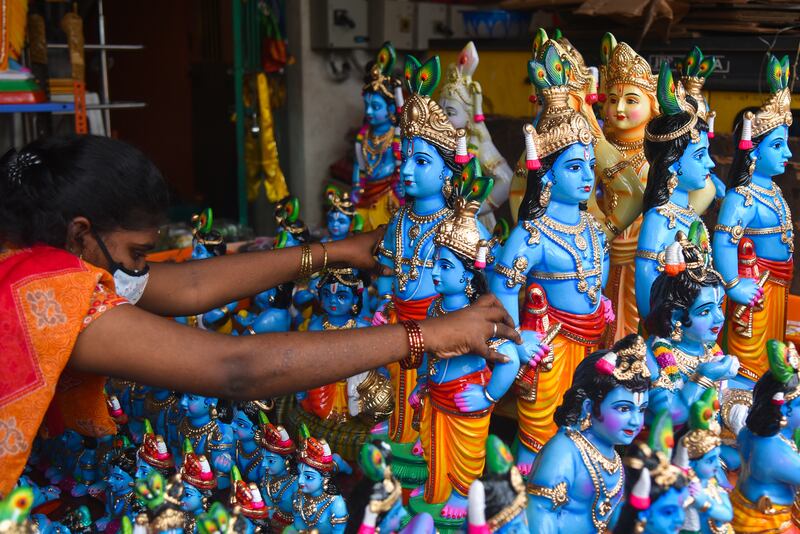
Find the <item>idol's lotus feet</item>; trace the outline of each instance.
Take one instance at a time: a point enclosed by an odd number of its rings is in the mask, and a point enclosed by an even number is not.
[[[421,440],[418,439],[415,443],[412,449],[412,453],[416,456],[423,456],[424,452],[422,445]]]
[[[467,509],[468,501],[467,497],[461,495],[454,491],[453,492],[443,508],[440,515],[445,518],[452,519],[460,519],[467,516]]]
[[[410,496],[411,498],[421,496],[424,492],[424,485],[422,485],[417,487],[410,492]]]
[[[377,424],[370,430],[370,434],[374,436],[377,435],[384,435],[388,434],[389,426],[388,421],[384,421]]]

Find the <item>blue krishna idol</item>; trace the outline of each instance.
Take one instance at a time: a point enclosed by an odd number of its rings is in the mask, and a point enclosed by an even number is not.
[[[236,442],[234,458],[235,464],[238,468],[246,483],[261,483],[264,476],[263,459],[263,452],[257,438],[260,423],[259,418],[259,410],[249,403],[239,403],[234,408],[231,428]]]
[[[399,532],[403,524],[409,520],[409,515],[403,504],[401,484],[393,474],[391,468],[392,457],[391,448],[387,443],[379,440],[374,440],[363,445],[359,453],[358,462],[365,476],[365,481],[369,492],[368,503],[365,509],[363,520],[359,529],[359,534],[370,534],[387,532],[392,533]],[[403,532],[418,532],[407,529]]]
[[[369,63],[362,90],[364,105],[365,124],[358,133],[355,148],[355,162],[353,170],[353,199],[357,204],[359,214],[363,217],[365,230],[370,231],[387,222],[400,203],[401,189],[398,185],[398,170],[401,158],[395,137],[396,131],[397,116],[403,106],[403,99],[401,83],[391,75],[396,61],[396,51],[388,41],[378,52],[374,61]]]
[[[316,530],[320,534],[343,534],[347,526],[348,516],[346,504],[332,478],[338,469],[329,445],[325,440],[319,440],[309,435],[308,429],[303,424],[300,430],[301,444],[298,453],[298,491],[295,495],[293,504],[294,518],[294,528],[301,532]]]
[[[647,407],[650,373],[645,362],[646,350],[644,339],[632,333],[616,343],[610,351],[595,352],[580,362],[575,371],[573,380],[554,416],[559,429],[537,456],[527,483],[528,503],[527,512],[528,522],[537,533],[546,534],[570,531],[579,532],[605,532],[622,500],[625,480],[621,459],[614,446],[631,444],[642,428]]]
[[[691,406],[689,422],[689,431],[681,438],[675,455],[676,459],[683,449],[686,453],[692,473],[696,476],[699,487],[689,488],[693,498],[692,506],[687,512],[682,531],[687,532],[707,534],[734,534],[730,522],[734,516],[728,492],[719,485],[718,478],[722,473],[720,450],[721,450],[720,427],[717,421],[717,414],[719,407],[716,390],[708,389],[697,402]]]
[[[379,250],[379,261],[393,270],[393,275],[379,277],[376,284],[381,301],[373,323],[423,320],[436,293],[431,274],[433,267],[433,235],[438,224],[453,212],[447,203],[452,190],[452,177],[460,173],[462,164],[468,160],[465,130],[455,130],[444,112],[430,96],[434,92],[441,75],[438,57],[431,58],[423,65],[412,56],[407,56],[405,68],[405,81],[412,94],[403,107],[401,122],[403,162],[400,171],[406,202],[392,217]],[[394,443],[395,473],[407,487],[415,487],[425,481],[426,469],[421,457],[412,455],[411,449],[418,440],[418,433],[412,426],[412,410],[408,402],[409,394],[416,383],[417,367],[408,359],[388,365],[395,398],[394,410],[389,421],[388,438]]]
[[[467,534],[526,534],[530,532],[525,511],[527,499],[523,478],[514,464],[514,459],[508,447],[496,436],[490,435],[486,442],[486,468],[483,476],[471,484],[469,494],[469,513],[467,525]]]
[[[231,426],[218,420],[217,399],[191,394],[184,394],[181,401],[181,405],[184,411],[184,416],[179,426],[179,431],[182,438],[189,438],[195,451],[207,458],[212,466],[217,477],[220,489],[226,489],[228,485],[228,474],[234,462],[235,446],[235,440]]]
[[[636,251],[635,268],[636,301],[640,317],[647,317],[650,310],[650,295],[651,287],[660,270],[657,254],[674,241],[675,235],[679,230],[687,234],[692,223],[701,219],[689,202],[689,193],[704,188],[714,163],[709,156],[708,128],[706,122],[697,115],[697,105],[693,97],[688,97],[682,84],[674,80],[668,64],[664,61],[659,72],[657,94],[662,114],[650,121],[645,132],[644,152],[650,164],[643,202],[644,217]]]
[[[491,371],[483,358],[474,354],[464,354],[451,360],[441,360],[432,354],[424,355],[421,367],[428,372],[418,374],[417,384],[410,396],[410,404],[420,412],[420,437],[429,472],[425,486],[412,492],[409,506],[413,513],[427,512],[434,516],[440,531],[459,528],[467,512],[467,495],[471,483],[482,474],[485,461],[485,440],[488,435],[490,418],[495,404],[512,385],[519,368],[517,350],[511,342],[500,348],[511,358],[507,363],[497,363]],[[432,280],[439,296],[434,300],[428,313],[429,317],[438,317],[467,307],[488,290],[484,274],[489,244],[481,236],[476,215],[482,203],[491,191],[494,179],[481,176],[479,163],[473,158],[453,183],[455,192],[454,213],[443,221],[435,230]]]
[[[110,522],[123,516],[135,517],[142,508],[133,489],[136,470],[135,449],[125,449],[110,460],[106,477],[107,482],[105,500],[105,514],[94,523],[97,530],[105,531]]]
[[[186,437],[183,448],[183,461],[179,472],[184,485],[184,491],[181,501],[181,506],[185,514],[185,524],[184,529],[187,534],[193,534],[197,531],[196,526],[196,518],[207,510],[207,503],[212,493],[217,487],[217,480],[206,457],[195,453],[190,440]]]
[[[258,437],[259,443],[263,449],[263,464],[264,468],[263,491],[264,500],[269,508],[269,524],[273,532],[282,532],[287,527],[293,524],[293,501],[298,490],[298,478],[297,467],[295,458],[296,446],[284,427],[280,425],[276,426],[272,425],[264,413],[260,411],[261,431]]]
[[[728,300],[728,322],[723,341],[725,349],[738,355],[741,362],[740,375],[754,382],[767,370],[766,343],[768,339],[785,339],[787,298],[793,275],[794,230],[790,210],[774,178],[784,173],[792,154],[788,146],[789,127],[792,123],[791,98],[789,83],[789,58],[785,56],[781,61],[772,56],[767,63],[767,83],[772,94],[756,113],[745,113],[740,130],[740,140],[729,171],[729,188],[721,207],[713,240],[714,253],[726,285]]]
[[[543,55],[545,63],[529,62],[529,75],[542,94],[544,108],[536,128],[529,124],[525,126],[526,158],[528,173],[528,186],[520,209],[519,222],[510,235],[495,266],[490,288],[520,328],[525,342],[543,335],[532,323],[545,316],[559,331],[549,345],[551,352],[546,365],[525,365],[519,381],[528,385],[526,392],[518,397],[517,408],[519,423],[518,465],[524,476],[528,474],[535,455],[556,432],[553,415],[571,381],[574,370],[580,361],[598,347],[607,322],[613,315],[609,301],[602,296],[602,289],[607,279],[609,260],[605,235],[592,215],[583,209],[593,190],[595,160],[592,130],[586,119],[569,106],[568,63],[562,60],[556,47],[551,44]],[[533,299],[542,301],[537,313],[519,315],[519,293],[522,288],[526,293],[526,310]],[[522,363],[527,363],[531,352],[519,355]]]
[[[690,481],[683,469],[671,462],[672,451],[674,444],[673,428],[670,415],[662,411],[654,420],[647,443],[641,441],[634,444],[625,456],[626,501],[620,512],[613,531],[616,534],[679,534],[686,518],[685,508],[692,502],[689,486]]]
[[[325,197],[327,205],[326,224],[328,235],[322,238],[322,242],[334,241],[343,239],[351,234],[351,232],[359,232],[363,230],[364,224],[363,218],[357,211],[353,201],[348,193],[340,191],[338,187],[331,185],[326,188]]]
[[[740,431],[738,438],[743,467],[731,497],[733,508],[732,528],[738,533],[772,532],[797,532],[800,527],[800,507],[797,501],[797,489],[800,484],[800,455],[797,450],[800,438],[800,357],[792,343],[785,344],[777,340],[768,340],[767,347],[769,369],[758,381],[753,392],[753,406],[746,420],[746,427]]]

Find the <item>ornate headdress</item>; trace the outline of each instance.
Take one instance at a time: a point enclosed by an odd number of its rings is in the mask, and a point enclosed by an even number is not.
[[[441,89],[441,98],[459,100],[467,109],[472,111],[472,120],[477,123],[485,120],[482,108],[482,90],[480,84],[472,79],[479,62],[479,58],[475,44],[471,41],[461,50],[456,63],[448,64],[445,83]]]
[[[329,211],[338,211],[350,217],[354,217],[357,213],[355,204],[347,192],[342,192],[338,187],[331,185],[326,188],[325,195]]]
[[[721,280],[721,277],[712,266],[711,247],[703,225],[700,221],[694,221],[690,226],[688,238],[684,232],[679,230],[675,236],[675,241],[669,245],[657,255],[659,267],[670,276],[676,276],[684,272],[693,280],[698,283],[702,283],[709,273],[715,273]]]
[[[143,442],[138,451],[138,456],[149,465],[157,469],[164,470],[168,470],[174,468],[174,462],[173,457],[166,445],[162,436],[155,434],[149,419],[144,419],[144,425]]]
[[[329,268],[321,276],[316,286],[321,287],[327,284],[340,284],[354,289],[357,294],[361,294],[364,288],[364,284],[362,279],[358,277],[355,270],[351,268]],[[332,292],[336,293],[336,288],[332,288]]]
[[[275,426],[271,424],[264,411],[259,411],[260,428],[261,432],[257,435],[257,441],[260,446],[274,453],[285,456],[296,452],[296,446],[286,430],[282,425]]]
[[[792,400],[800,396],[800,374],[797,373],[800,369],[800,358],[793,342],[784,343],[775,339],[770,339],[767,343],[767,353],[770,371],[777,381],[784,385],[787,390],[784,394],[782,401],[787,402]]]
[[[596,362],[595,367],[598,372],[605,375],[610,375],[619,381],[628,381],[637,376],[648,379],[651,375],[646,363],[646,346],[644,340],[641,336],[637,336],[634,343],[630,347],[608,352]]]
[[[667,62],[662,62],[658,77],[657,97],[662,114],[671,116],[686,113],[687,117],[686,122],[672,132],[664,134],[651,133],[652,120],[647,126],[645,132],[645,138],[652,142],[663,142],[672,141],[690,132],[692,143],[698,142],[700,138],[699,133],[695,128],[698,118],[695,108],[686,101],[686,91],[682,84],[674,81],[672,72]]]
[[[240,507],[243,516],[256,521],[265,520],[268,516],[268,508],[264,502],[258,486],[253,483],[249,484],[243,480],[241,473],[237,465],[235,463],[231,468],[230,477],[231,481],[230,500],[231,507]]]
[[[562,62],[568,65],[566,83],[570,90],[577,92],[586,92],[586,102],[593,105],[597,100],[597,68],[587,66],[581,54],[562,33],[560,30],[556,29],[554,35],[550,38],[543,28],[539,28],[534,37],[532,53],[532,60],[541,63],[545,63],[545,55],[548,47],[555,47]]]
[[[544,63],[530,61],[528,65],[529,77],[542,94],[544,108],[535,129],[530,123],[524,126],[526,153],[526,165],[529,170],[535,170],[541,167],[540,159],[572,144],[579,143],[586,145],[597,143],[589,124],[585,117],[568,105],[569,89],[567,82],[570,78],[572,69],[568,61],[563,61],[555,44],[549,43],[544,53]]]
[[[400,81],[391,76],[396,60],[396,53],[393,45],[389,42],[385,42],[377,54],[374,62],[368,71],[365,80],[366,82],[362,88],[362,93],[371,92],[378,93],[390,101],[394,99],[398,109],[403,106],[402,97],[402,89]],[[399,104],[396,100],[399,91]]]
[[[299,462],[303,463],[311,467],[324,474],[330,474],[337,468],[329,445],[324,439],[318,439],[310,436],[310,433],[305,424],[301,424],[300,431],[301,444],[297,453]]]
[[[403,137],[407,139],[419,137],[441,149],[450,152],[455,152],[455,162],[461,164],[465,163],[470,160],[467,151],[466,129],[455,129],[442,109],[430,96],[434,91],[441,77],[440,61],[437,55],[422,64],[413,56],[409,55],[406,59],[404,75],[408,89],[412,94],[403,106],[400,126]]]
[[[135,490],[138,500],[145,505],[152,519],[148,522],[147,515],[141,514],[136,518],[137,525],[149,525],[148,531],[163,532],[183,528],[185,519],[181,504],[184,488],[181,475],[175,474],[167,480],[156,470],[143,480],[136,480],[135,485]]]
[[[688,94],[694,98],[697,103],[697,115],[708,123],[709,127],[709,137],[714,138],[713,126],[716,113],[710,110],[706,101],[702,93],[702,89],[706,80],[714,72],[716,60],[714,56],[704,56],[701,50],[696,45],[692,50],[679,65],[679,71],[681,74],[681,82],[684,86]]]
[[[789,86],[789,57],[785,56],[779,61],[775,56],[771,56],[767,64],[766,79],[771,95],[755,114],[749,111],[744,114],[741,138],[739,144],[739,149],[746,150],[752,148],[752,137],[757,137],[770,131],[782,125],[790,126],[793,120],[791,110],[791,94]]]
[[[615,85],[633,85],[648,93],[656,93],[657,87],[657,82],[650,65],[643,57],[638,54],[625,42],[618,43],[612,33],[606,33],[601,40],[601,51],[600,55],[601,63],[600,70],[604,91],[608,91],[608,87]]]
[[[486,442],[486,466],[484,475],[481,479],[474,481],[469,490],[468,526],[470,532],[479,532],[492,533],[498,531],[516,517],[524,513],[527,501],[527,496],[523,479],[518,469],[514,464],[514,458],[506,444],[495,435],[489,435]],[[503,507],[486,520],[485,484],[510,484],[513,491],[513,497],[509,501],[494,503]]]
[[[720,433],[721,429],[716,417],[719,410],[719,403],[717,397],[717,392],[715,388],[710,388],[691,406],[689,422],[690,430],[683,437],[681,441],[688,454],[689,459],[694,460],[698,459],[721,445]]]
[[[206,208],[199,214],[193,215],[191,221],[193,238],[196,244],[201,244],[207,247],[217,247],[224,244],[224,238],[219,232],[212,229],[213,223],[213,212],[211,208]]]
[[[185,438],[183,446],[183,462],[180,471],[180,475],[184,481],[203,491],[211,491],[217,487],[217,482],[216,477],[207,459],[204,455],[197,455],[194,451],[192,444],[189,438]]]
[[[388,444],[382,441],[365,442],[359,451],[358,463],[367,478],[374,482],[372,494],[369,501],[369,509],[373,514],[388,513],[392,508],[402,497],[402,485],[393,474],[391,468],[392,453]]]
[[[441,222],[436,229],[433,239],[435,245],[447,248],[469,261],[479,268],[485,268],[488,252],[488,243],[481,238],[476,216],[481,204],[490,194],[494,182],[493,178],[482,176],[480,166],[475,157],[464,168],[460,176],[454,180],[454,190],[456,194],[452,215]]]

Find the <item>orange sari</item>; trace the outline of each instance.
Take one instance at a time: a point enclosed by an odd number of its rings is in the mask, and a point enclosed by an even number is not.
[[[0,367],[0,495],[9,493],[24,469],[34,439],[41,426],[44,435],[58,435],[67,428],[89,436],[100,436],[116,433],[116,427],[107,411],[104,394],[105,377],[64,371],[78,336],[92,321],[108,310],[127,301],[114,293],[113,278],[107,272],[89,265],[66,251],[46,246],[37,246],[27,249],[13,249],[0,252],[0,352],[3,356],[3,363]]]

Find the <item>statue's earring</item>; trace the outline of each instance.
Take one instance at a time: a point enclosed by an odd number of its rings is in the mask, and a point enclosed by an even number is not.
[[[353,304],[351,308],[352,314],[355,315],[358,313],[358,308],[357,304]]]
[[[751,178],[755,170],[756,166],[757,157],[753,155],[750,159],[751,159],[750,163],[748,167],[748,173]]]
[[[678,184],[678,180],[677,175],[676,173],[672,173],[667,181],[667,186],[668,194],[670,197]]]
[[[540,204],[544,209],[550,204],[551,196],[552,182],[547,181],[544,186],[541,193]]]
[[[209,408],[209,415],[212,420],[216,419],[218,417],[218,413],[216,405],[212,404],[211,404]]]
[[[637,520],[635,524],[634,531],[635,534],[640,534],[644,533],[646,524],[646,520]]]
[[[471,299],[474,295],[475,294],[475,290],[470,281],[465,288],[465,293],[467,297]]]
[[[673,327],[672,331],[670,335],[671,339],[676,342],[680,342],[682,339],[682,325],[681,321],[676,321]]]
[[[591,414],[586,413],[588,414],[580,421],[580,429],[581,431],[585,431],[589,429],[591,427],[592,423],[591,418]]]
[[[329,489],[329,481],[330,479],[326,477],[326,478],[323,479],[323,489],[325,493],[327,493]]]
[[[451,197],[453,190],[452,182],[449,178],[445,177],[444,182],[442,188],[442,193],[445,198],[445,199],[449,199]]]
[[[782,416],[780,421],[779,424],[781,428],[785,428],[788,424],[788,420],[786,416]]]

